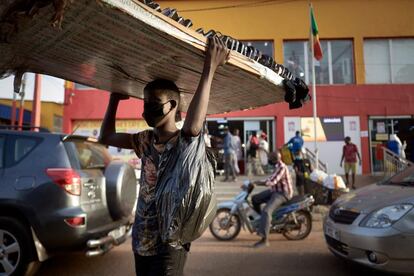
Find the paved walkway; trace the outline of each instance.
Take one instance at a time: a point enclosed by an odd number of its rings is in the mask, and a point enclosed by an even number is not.
[[[236,181],[232,182],[224,182],[224,176],[217,176],[215,185],[218,202],[222,202],[224,201],[231,200],[241,191],[240,186],[244,184],[242,183],[247,180],[250,181],[255,181],[265,179],[269,176],[256,176],[248,177],[243,175],[238,177]],[[384,176],[364,175],[356,175],[356,187],[359,188],[372,184],[381,180]],[[326,205],[319,205],[313,207],[313,219],[316,221],[321,221],[324,216],[327,215],[330,206]],[[252,194],[256,194],[268,188],[261,186],[256,186],[256,187]],[[293,186],[295,182],[294,175],[293,175]]]

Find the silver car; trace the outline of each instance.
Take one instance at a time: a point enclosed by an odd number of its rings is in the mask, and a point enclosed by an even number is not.
[[[328,215],[324,220],[324,234],[329,249],[337,256],[380,270],[401,273],[414,273],[414,166],[411,166],[400,173],[383,182],[367,186],[340,197],[332,206]]]

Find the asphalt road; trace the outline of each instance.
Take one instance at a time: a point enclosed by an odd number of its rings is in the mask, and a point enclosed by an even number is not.
[[[185,275],[190,276],[194,275],[198,276],[233,275],[241,276],[292,275],[386,275],[361,266],[348,263],[334,257],[326,247],[323,237],[321,221],[315,221],[311,235],[303,241],[288,241],[281,235],[275,234],[271,235],[271,246],[263,249],[255,249],[250,247],[258,238],[254,235],[243,231],[233,242],[219,242],[207,231],[200,239],[193,243],[185,269]],[[38,271],[37,275],[48,276],[85,275],[134,275],[133,257],[130,246],[130,239],[126,243],[114,249],[104,256],[92,258],[87,258],[82,254],[78,253],[55,257],[45,262]]]

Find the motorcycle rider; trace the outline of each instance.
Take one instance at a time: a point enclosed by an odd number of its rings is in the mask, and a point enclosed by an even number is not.
[[[260,223],[257,233],[262,239],[254,244],[254,248],[259,248],[269,246],[268,235],[269,237],[270,225],[273,211],[292,198],[293,192],[292,183],[289,171],[286,165],[281,161],[281,153],[279,152],[273,153],[269,156],[270,161],[275,164],[274,170],[271,176],[265,180],[256,182],[257,185],[265,185],[269,187],[269,189],[255,195],[252,198],[253,207],[257,213],[261,214]],[[266,203],[266,206],[261,211],[260,207],[262,203]]]

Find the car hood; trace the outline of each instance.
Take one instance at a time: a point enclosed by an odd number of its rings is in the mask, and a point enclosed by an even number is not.
[[[396,185],[377,184],[373,184],[354,191],[342,196],[336,201],[335,200],[334,206],[353,211],[363,213],[369,213],[377,209],[394,204],[401,203],[414,203],[414,187],[408,187]]]

